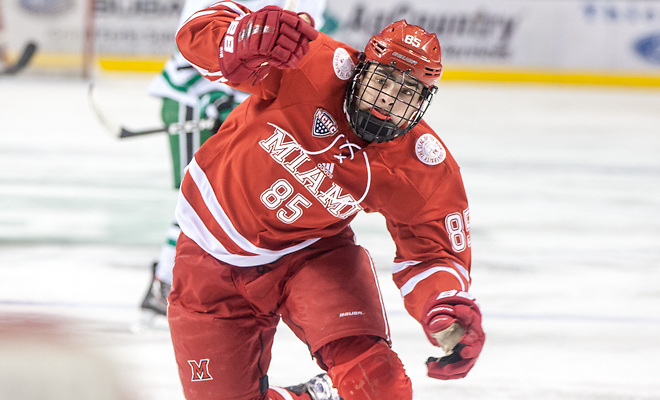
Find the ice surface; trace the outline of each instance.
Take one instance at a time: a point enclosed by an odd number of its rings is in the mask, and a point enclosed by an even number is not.
[[[487,341],[480,360],[466,379],[446,382],[426,378],[424,360],[440,353],[428,343],[418,324],[407,315],[390,277],[393,246],[378,215],[363,215],[354,224],[360,240],[371,251],[381,276],[383,295],[388,308],[394,346],[404,362],[419,399],[660,399],[660,90],[654,89],[457,83],[449,81],[443,83],[427,116],[461,165],[470,201],[474,261],[472,291],[482,304]],[[138,305],[149,281],[149,269],[172,218],[176,194],[172,187],[167,139],[162,134],[121,140],[111,137],[92,114],[87,99],[87,81],[21,76],[0,79],[0,315],[33,318],[47,316],[64,321],[69,333],[114,363],[128,391],[138,399],[176,400],[183,399],[165,321],[157,318],[153,329],[141,329]],[[145,95],[150,76],[117,75],[97,78],[97,95],[110,115],[133,129],[158,126],[158,102]],[[270,374],[271,383],[287,385],[306,380],[319,371],[304,347],[283,327],[278,333]]]

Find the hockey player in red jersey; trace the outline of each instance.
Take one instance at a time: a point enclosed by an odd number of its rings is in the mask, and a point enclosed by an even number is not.
[[[193,15],[177,32],[177,44],[183,56],[205,76],[253,94],[227,117],[219,131],[198,150],[183,179],[175,216],[183,230],[178,242],[168,314],[174,350],[185,395],[188,399],[307,400],[409,400],[413,397],[411,383],[398,356],[391,350],[388,325],[371,258],[365,249],[356,244],[350,223],[359,211],[382,213],[396,248],[393,275],[409,314],[419,322],[431,343],[449,351],[447,356],[427,361],[429,376],[440,379],[462,378],[472,368],[484,344],[480,310],[469,292],[471,259],[469,209],[458,165],[435,132],[422,118],[442,73],[441,50],[436,36],[404,21],[395,22],[373,37],[362,53],[315,30],[307,17],[271,6],[253,12],[233,1],[222,1]],[[309,384],[287,388],[269,386],[267,374],[276,325],[281,319],[307,347],[327,374],[316,377]]]

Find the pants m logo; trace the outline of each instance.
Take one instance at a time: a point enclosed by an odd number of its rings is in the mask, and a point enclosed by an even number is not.
[[[208,370],[209,359],[203,359],[198,361],[194,360],[188,360],[188,362],[191,367],[192,372],[192,376],[191,380],[192,382],[212,380],[213,379]]]

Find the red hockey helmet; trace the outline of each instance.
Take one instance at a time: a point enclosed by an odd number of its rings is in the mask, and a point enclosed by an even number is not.
[[[410,74],[429,87],[436,86],[442,74],[441,53],[441,47],[436,35],[427,32],[421,27],[414,25],[409,25],[406,20],[401,20],[391,24],[371,38],[364,51],[367,60],[375,61],[387,65],[393,65],[398,69],[402,71],[410,70]]]
[[[369,142],[384,142],[392,140],[410,131],[419,122],[426,111],[437,88],[437,84],[442,74],[441,49],[436,35],[428,33],[420,27],[408,24],[404,19],[390,25],[372,38],[367,45],[358,65],[351,83],[348,87],[344,106],[345,112],[357,136]]]

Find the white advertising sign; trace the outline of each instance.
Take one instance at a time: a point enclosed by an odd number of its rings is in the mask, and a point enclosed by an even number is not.
[[[541,69],[560,69],[602,71],[645,71],[660,75],[660,1],[563,0],[478,0],[413,2],[401,0],[348,0],[328,2],[329,12],[338,29],[332,35],[359,49],[363,48],[368,38],[391,22],[402,18],[437,34],[443,49],[443,61],[452,65],[486,67],[507,67]]]
[[[437,34],[443,50],[443,62],[448,70],[521,71],[609,75],[624,74],[660,78],[660,0],[418,0],[327,0],[324,32],[359,49],[363,48],[369,38],[390,23],[402,18]],[[95,0],[93,26],[94,48],[99,56],[153,59],[167,59],[175,48],[174,35],[184,0]],[[84,35],[86,5],[90,0],[1,0],[9,45],[13,49],[19,49],[29,40],[36,40],[41,53],[79,53]]]

